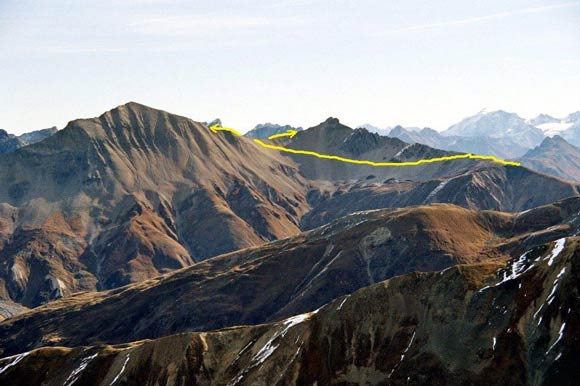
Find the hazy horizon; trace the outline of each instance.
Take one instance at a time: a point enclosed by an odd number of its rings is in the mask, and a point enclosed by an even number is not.
[[[380,128],[397,125],[433,128],[440,131],[484,108],[510,111],[529,119],[543,112],[559,118],[580,109],[580,38],[580,1],[490,1],[485,4],[452,0],[436,4],[420,1],[411,2],[296,0],[262,2],[202,1],[193,3],[168,0],[124,0],[115,2],[5,1],[0,4],[0,80],[4,86],[0,92],[0,128],[16,134],[53,126],[61,129],[72,119],[93,117],[131,100],[204,122],[218,117],[227,125],[246,131],[263,122],[310,127],[333,115],[352,128],[367,122]]]

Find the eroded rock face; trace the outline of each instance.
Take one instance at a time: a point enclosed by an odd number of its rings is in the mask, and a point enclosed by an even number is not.
[[[491,263],[458,266],[436,273],[414,273],[384,281],[336,299],[317,310],[265,325],[240,327],[213,332],[180,334],[155,340],[112,346],[42,348],[0,360],[0,380],[7,385],[25,385],[34,384],[61,385],[71,381],[88,385],[112,384],[243,385],[325,385],[330,384],[371,385],[426,384],[463,385],[467,384],[488,385],[506,384],[517,385],[568,384],[578,376],[579,334],[575,327],[580,321],[580,303],[577,295],[580,283],[579,246],[578,238],[568,238],[534,248],[511,260],[506,267]]]

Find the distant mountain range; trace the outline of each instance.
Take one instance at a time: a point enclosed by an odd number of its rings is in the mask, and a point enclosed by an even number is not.
[[[8,133],[4,130],[0,129],[0,154],[8,153],[25,146],[39,142],[51,136],[58,131],[56,127],[51,128],[43,129],[30,132],[18,136]]]
[[[513,113],[506,112],[501,110],[488,112],[484,110],[473,116],[466,118],[442,132],[427,128],[420,129],[413,127],[396,126],[392,128],[381,129],[370,124],[361,125],[372,131],[400,139],[409,143],[419,143],[435,148],[459,152],[467,152],[475,154],[487,154],[506,159],[520,159],[531,168],[560,177],[577,181],[579,176],[574,170],[576,147],[580,147],[580,112],[576,112],[560,119],[545,114],[541,114],[531,120],[526,120]],[[559,144],[561,153],[559,158],[562,166],[558,167],[554,166],[554,158],[546,157],[539,157],[539,152],[552,149],[555,143]],[[554,141],[543,141],[555,135],[560,136]],[[530,152],[540,146],[538,150]]]
[[[496,139],[502,139],[506,138],[514,141],[524,147],[531,148],[539,144],[544,138],[543,131],[529,124],[515,113],[510,113],[501,110],[491,112],[483,111],[473,116],[464,119],[460,122],[453,125],[442,133],[445,136],[476,137],[488,137]]]
[[[471,136],[445,135],[429,128],[425,128],[417,131],[411,131],[398,125],[389,132],[388,136],[399,138],[407,142],[425,144],[437,148],[461,152],[466,152],[476,154],[480,154],[493,155],[501,158],[510,159],[519,157],[526,153],[529,148],[523,146],[513,139],[508,137],[495,138],[483,135],[479,136]]]

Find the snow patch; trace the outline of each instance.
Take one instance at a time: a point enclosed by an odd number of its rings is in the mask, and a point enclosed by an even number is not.
[[[430,192],[424,201],[425,202],[429,201],[432,198],[440,191],[444,188],[449,181],[450,180],[446,180],[446,181],[441,182],[437,187]]]
[[[564,122],[558,121],[560,122],[551,122],[538,125],[536,127],[543,131],[544,135],[549,136],[557,135],[570,128],[573,124],[573,122]]]
[[[566,270],[566,266],[565,268],[564,266],[557,276],[553,283],[551,292],[550,293],[547,298],[547,302],[549,306],[555,298],[555,294],[557,290],[561,277],[565,274]]]
[[[13,360],[0,369],[0,374],[4,373],[5,371],[14,366],[27,356],[31,353],[30,352],[27,352],[23,353],[5,358],[2,359],[2,361],[9,360]]]
[[[81,362],[78,368],[74,369],[64,383],[63,386],[70,386],[74,384],[78,379],[80,375],[91,361],[98,356],[98,353],[95,354],[87,357],[81,360]]]
[[[337,308],[337,311],[341,309],[342,308],[344,304],[350,296],[351,295],[347,295],[342,301]]]
[[[526,272],[526,265],[528,261],[527,257],[529,250],[523,254],[516,260],[507,267],[501,269],[498,273],[503,270],[503,277],[500,282],[494,285],[481,288],[478,292],[482,292],[487,289],[499,286],[505,283],[518,278],[522,273]]]
[[[395,154],[393,158],[396,158],[403,154],[404,151],[408,149],[408,148],[412,146],[412,144],[407,144],[407,145],[403,147],[400,151]]]
[[[563,323],[560,328],[559,332],[557,333],[559,334],[557,339],[554,342],[549,348],[546,352],[545,354],[548,354],[556,345],[556,344],[560,342],[563,337],[563,333],[566,325],[566,323]]]
[[[251,369],[263,363],[279,346],[279,344],[273,344],[277,339],[285,336],[288,331],[293,327],[303,322],[311,317],[319,311],[324,306],[314,311],[294,316],[284,320],[282,323],[283,327],[280,331],[276,332],[251,360],[249,367],[240,371],[232,381],[228,383],[228,386],[233,386],[239,383],[248,372]],[[245,348],[238,354],[240,355],[246,348]],[[297,355],[300,348],[299,348],[295,355]]]
[[[252,359],[253,366],[263,363],[279,346],[277,343],[275,346],[274,342],[280,337],[284,337],[289,330],[293,327],[303,322],[308,319],[319,310],[316,311],[309,313],[302,314],[291,317],[283,321],[283,326],[282,330],[274,334],[266,344],[260,350]]]
[[[130,358],[130,354],[128,353],[127,352],[126,358],[120,371],[113,380],[110,384],[109,386],[112,386],[120,377],[124,372],[126,368],[126,366]]]
[[[552,250],[551,253],[543,260],[549,260],[548,262],[548,266],[551,266],[553,263],[555,258],[561,253],[565,246],[566,241],[565,237],[560,239],[556,240],[555,245]]]

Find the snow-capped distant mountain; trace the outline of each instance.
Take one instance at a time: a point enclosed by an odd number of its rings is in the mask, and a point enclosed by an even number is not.
[[[418,133],[424,130],[419,127],[404,127],[400,125],[393,126],[389,126],[384,128],[380,128],[369,123],[365,123],[356,127],[359,128],[363,128],[372,133],[376,133],[383,136],[389,136],[392,131],[398,128],[403,129],[407,132]]]
[[[365,123],[365,124],[358,125],[357,128],[363,128],[372,133],[376,133],[380,135],[387,136],[390,131],[391,131],[391,127],[381,128],[380,128],[369,123]]]
[[[546,114],[541,114],[534,118],[527,121],[530,124],[542,130],[545,136],[549,136],[560,135],[569,140],[575,136],[573,133],[565,133],[574,127],[580,126],[580,111],[578,111],[570,114],[564,118],[556,118]]]
[[[475,115],[464,119],[460,122],[452,126],[441,134],[448,136],[475,137],[508,138],[513,140],[525,147],[532,148],[541,143],[545,136],[542,130],[528,123],[522,118],[516,114],[501,110],[489,112],[482,111]]]
[[[572,127],[573,123],[567,122],[558,121],[554,122],[550,122],[537,125],[535,126],[541,129],[545,136],[549,136],[560,135],[565,131]]]
[[[397,126],[390,131],[389,136],[398,138],[409,143],[421,143],[435,148],[460,152],[464,153],[467,152],[477,154],[493,155],[502,158],[510,159],[519,157],[526,153],[529,149],[520,145],[510,138],[494,138],[486,136],[469,137],[455,136],[445,136],[438,132],[429,128],[425,128],[419,131],[411,131],[401,127]]]
[[[576,111],[576,112],[570,114],[565,118],[564,119],[568,122],[579,122],[580,120],[580,111]]]
[[[560,120],[549,115],[545,114],[539,114],[539,115],[532,119],[527,120],[528,123],[532,125],[537,127],[544,124],[551,123],[559,122]]]

